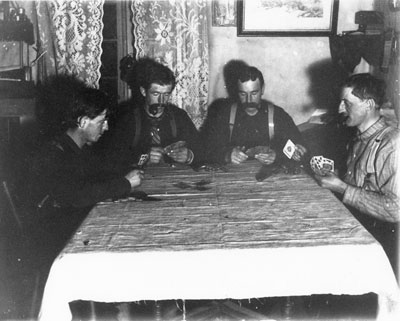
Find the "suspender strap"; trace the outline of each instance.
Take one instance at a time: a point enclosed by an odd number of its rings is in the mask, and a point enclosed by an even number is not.
[[[232,134],[234,125],[235,124],[235,120],[237,108],[237,103],[233,103],[231,106],[230,114],[230,118],[229,122],[230,132],[229,141],[231,141]]]
[[[140,108],[136,108],[134,109],[135,123],[135,133],[132,146],[135,147],[137,146],[140,138],[141,128],[141,115]]]
[[[274,105],[270,104],[268,104],[268,129],[269,137],[270,141],[272,141],[274,137],[275,132],[274,131]],[[235,103],[231,105],[229,125],[230,129],[230,131],[229,141],[231,141],[232,134],[235,122],[236,113],[237,109],[237,104]]]
[[[269,138],[270,142],[273,140],[274,136],[274,105],[270,104],[268,104],[268,124]]]
[[[170,117],[170,124],[172,132],[172,137],[175,139],[177,136],[177,128],[174,114],[172,113],[174,112],[171,112],[169,113]]]
[[[379,132],[375,138],[374,138],[372,146],[370,146],[370,150],[368,155],[366,167],[367,173],[375,173],[375,160],[377,151],[381,144],[382,139],[391,128],[390,127],[386,127]]]

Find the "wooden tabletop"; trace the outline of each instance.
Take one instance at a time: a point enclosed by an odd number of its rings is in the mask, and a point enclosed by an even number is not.
[[[103,202],[94,207],[68,244],[53,263],[46,283],[39,321],[69,321],[73,318],[68,303],[77,300],[87,300],[103,302],[128,302],[144,300],[164,300],[238,299],[319,294],[358,295],[373,292],[378,294],[377,321],[399,320],[400,293],[388,260],[382,248],[330,191],[320,188],[312,178],[304,173],[296,175],[279,173],[259,182],[254,178],[261,165],[256,162],[247,162],[239,166],[227,166],[226,171],[196,172],[185,166],[157,166],[147,168],[141,189],[160,201],[138,201],[127,199],[116,202]]]
[[[295,247],[324,245],[367,244],[376,242],[336,197],[329,191],[318,186],[314,179],[305,173],[295,175],[282,173],[275,174],[261,182],[256,182],[255,175],[260,168],[260,163],[250,161],[240,165],[229,165],[222,171],[195,171],[187,166],[179,165],[172,167],[168,165],[148,167],[145,173],[145,178],[139,189],[161,200],[157,201],[139,201],[132,199],[100,203],[92,210],[68,246],[64,249],[65,253],[97,251],[106,251],[129,252],[152,250],[187,250],[233,248]]]

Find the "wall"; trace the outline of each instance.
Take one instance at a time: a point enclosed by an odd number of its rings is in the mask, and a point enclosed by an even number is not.
[[[389,70],[386,72],[380,72],[380,70],[376,70],[377,74],[382,78],[386,80],[387,86],[387,96],[395,111],[398,119],[400,119],[400,84],[399,80],[400,68],[400,48],[399,50],[400,42],[400,11],[390,11],[386,1],[379,0],[375,0],[375,10],[379,11],[384,12],[385,18],[385,27],[393,29],[397,34],[397,56],[394,56],[391,62]]]
[[[211,7],[209,15],[210,30],[209,34],[210,62],[210,89],[209,94],[210,102],[216,98],[226,96],[223,78],[223,68],[225,63],[232,59],[241,59],[259,68],[263,73],[266,83],[265,98],[284,108],[293,118],[296,124],[306,122],[316,108],[337,108],[337,88],[343,75],[331,63],[329,43],[328,37],[236,37],[236,27],[211,27]],[[354,13],[361,10],[373,10],[373,0],[339,0],[338,32],[357,29],[358,25],[354,24]]]

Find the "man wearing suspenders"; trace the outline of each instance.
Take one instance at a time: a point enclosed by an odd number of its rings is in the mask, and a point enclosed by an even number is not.
[[[188,115],[183,109],[169,103],[170,97],[175,85],[175,78],[173,72],[167,67],[149,58],[145,58],[136,62],[132,71],[128,73],[126,79],[132,90],[136,95],[130,100],[120,106],[114,124],[110,124],[109,134],[104,138],[103,147],[111,161],[110,166],[119,171],[137,165],[142,165],[147,162],[151,164],[157,164],[163,161],[191,164],[194,160],[199,142],[198,132]]]
[[[306,152],[300,132],[289,115],[281,108],[261,99],[264,92],[264,81],[262,73],[256,67],[243,66],[238,73],[237,88],[237,99],[219,99],[210,105],[207,118],[201,129],[201,136],[207,162],[224,164],[229,163],[240,164],[249,159],[254,158],[263,164],[267,165],[277,162],[289,160],[283,153],[283,148],[290,139],[294,144],[295,151],[292,157],[293,161],[300,161]]]
[[[398,167],[399,162],[400,134],[399,129],[387,125],[384,118],[380,114],[380,109],[384,101],[385,91],[385,83],[369,74],[355,74],[347,79],[342,90],[342,98],[338,111],[346,116],[346,126],[357,128],[357,133],[349,147],[349,154],[347,160],[347,171],[342,181],[334,172],[326,172],[324,176],[315,176],[321,186],[337,193],[341,196],[343,202],[369,231],[380,241],[387,253],[396,273],[398,273],[398,226],[400,219],[400,191]]]

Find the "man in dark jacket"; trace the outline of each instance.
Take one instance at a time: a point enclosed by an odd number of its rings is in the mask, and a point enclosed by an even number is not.
[[[103,133],[108,129],[107,116],[109,105],[107,96],[99,90],[90,88],[72,76],[59,76],[53,78],[43,85],[41,93],[38,97],[38,118],[47,137],[47,141],[43,142],[31,162],[30,193],[33,208],[38,212],[38,238],[41,245],[49,248],[50,255],[56,255],[89,211],[97,202],[112,199],[127,197],[141,182],[144,174],[139,170],[133,170],[122,175],[113,177],[103,177],[98,167],[99,161],[92,156],[89,146],[97,142]]]
[[[146,163],[157,164],[163,161],[187,164],[192,164],[197,156],[197,151],[199,144],[198,132],[188,115],[183,109],[169,103],[172,92],[175,86],[175,78],[172,71],[167,67],[151,59],[145,58],[138,61],[127,75],[126,79],[132,90],[133,98],[119,106],[116,113],[115,122],[111,127],[109,132],[101,141],[102,149],[109,161],[110,168],[118,172],[125,169]]]
[[[219,99],[212,103],[209,108],[207,118],[201,129],[201,139],[204,145],[205,157],[208,162],[224,164],[228,163],[239,164],[250,158],[255,158],[263,164],[267,165],[289,158],[284,155],[284,149],[289,140],[293,143],[292,148],[295,154],[289,153],[291,159],[299,162],[306,151],[300,133],[290,116],[281,108],[261,99],[264,92],[264,80],[261,72],[256,68],[245,65],[238,70],[237,91],[237,96],[229,99]]]

